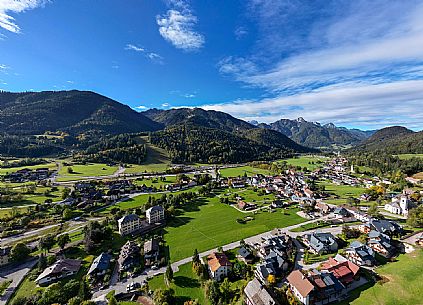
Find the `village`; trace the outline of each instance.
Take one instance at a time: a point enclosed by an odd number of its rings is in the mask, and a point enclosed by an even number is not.
[[[7,283],[0,304],[20,304],[22,286],[31,286],[35,297],[44,301],[53,283],[77,287],[87,291],[83,294],[69,292],[69,299],[90,301],[99,304],[110,304],[111,300],[144,304],[159,304],[176,302],[171,288],[179,283],[173,281],[178,272],[188,269],[208,292],[198,298],[186,300],[184,304],[319,304],[336,303],[350,298],[354,292],[379,281],[378,266],[394,264],[397,256],[414,251],[423,245],[423,233],[404,224],[411,211],[422,205],[423,190],[416,188],[421,181],[408,180],[408,186],[399,192],[388,192],[391,181],[357,174],[354,167],[343,157],[336,156],[331,158],[320,157],[318,165],[309,160],[309,167],[286,166],[274,175],[262,169],[256,172],[231,175],[240,165],[224,168],[210,167],[195,171],[179,168],[180,174],[134,175],[97,180],[57,183],[54,179],[56,173],[50,170],[23,170],[3,177],[9,182],[26,182],[39,180],[40,184],[63,188],[63,197],[58,201],[49,200],[33,208],[33,213],[52,214],[52,221],[33,227],[21,220],[29,217],[18,213],[7,220],[3,220],[0,256],[0,266]],[[182,211],[203,198],[220,210],[237,215],[222,233],[228,235],[227,230],[242,230],[263,221],[269,230],[257,229],[210,243],[189,242],[192,237],[187,232],[185,248],[178,235],[177,247],[183,247],[180,253],[172,246],[171,229],[183,228],[185,224],[176,222]],[[342,195],[330,190],[334,187],[347,188],[355,192]],[[47,234],[37,235],[38,230],[46,230]],[[218,238],[214,234],[201,238]],[[24,273],[18,266],[23,262]],[[212,222],[219,224],[219,217]],[[8,268],[16,271],[8,274]]]

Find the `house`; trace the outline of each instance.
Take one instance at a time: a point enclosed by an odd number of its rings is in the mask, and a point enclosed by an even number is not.
[[[374,230],[381,233],[389,235],[389,236],[398,235],[402,233],[402,227],[397,223],[395,221],[387,220],[381,219],[383,220],[373,219],[369,221],[369,226],[370,230]]]
[[[11,247],[6,247],[8,248],[0,248],[0,267],[7,265],[10,261],[10,257]]]
[[[357,277],[360,267],[352,262],[348,260],[340,255],[337,255],[335,258],[329,257],[329,259],[320,265],[321,270],[325,270],[333,274],[345,287],[349,285],[354,282]]]
[[[254,255],[248,250],[244,247],[241,247],[237,252],[237,253],[236,257],[241,261],[245,262],[247,264],[252,263],[254,259]]]
[[[330,233],[313,232],[315,233],[305,234],[303,238],[304,243],[308,246],[311,251],[317,254],[322,255],[320,254],[331,253],[336,252],[338,249],[338,244],[335,237]]]
[[[139,264],[140,260],[140,247],[133,241],[129,241],[125,243],[125,244],[121,249],[118,260],[119,268],[120,271],[125,271]]]
[[[303,304],[306,305],[312,304],[310,302],[311,294],[314,289],[314,286],[304,274],[299,270],[295,270],[288,275],[287,280],[288,286],[293,295]]]
[[[229,273],[232,269],[232,265],[227,257],[224,253],[214,252],[207,257],[207,260],[208,268],[211,278],[212,278],[216,281],[220,281],[224,278],[228,276]]]
[[[122,236],[128,235],[133,233],[139,230],[141,226],[141,220],[138,215],[134,214],[130,214],[124,216],[118,220],[118,226],[119,234]]]
[[[61,259],[55,263],[51,266],[46,268],[37,278],[35,281],[38,285],[42,285],[49,284],[53,282],[73,275],[77,273],[81,266],[81,260],[65,259]]]
[[[146,211],[146,215],[148,223],[153,224],[162,222],[165,218],[165,212],[163,207],[157,205],[150,208]]]
[[[372,230],[369,234],[369,239],[367,243],[370,248],[377,252],[381,255],[387,258],[388,258],[392,257],[395,253],[395,248],[391,243],[391,239],[388,235]]]
[[[96,257],[91,265],[89,270],[87,274],[92,278],[97,278],[104,275],[107,271],[109,269],[110,263],[112,256],[106,252],[102,252],[98,257]]]
[[[288,287],[292,294],[304,305],[315,304],[326,304],[340,300],[342,295],[345,294],[345,288],[341,282],[336,277],[333,273],[326,271],[320,271],[314,270],[310,272],[303,272],[299,270],[295,270],[288,275],[287,279]]]
[[[245,300],[246,305],[276,305],[278,304],[274,298],[270,295],[265,286],[260,283],[255,277],[254,279],[247,284],[244,290]]]
[[[257,208],[257,206],[255,204],[247,203],[244,201],[241,200],[237,202],[237,205],[239,209],[244,210],[252,210]]]
[[[353,241],[348,248],[345,249],[345,255],[349,261],[353,262],[354,263],[359,266],[370,266],[368,267],[375,265],[376,262],[374,257],[375,253],[372,248],[368,247],[370,246],[365,245],[358,241]]]
[[[157,260],[158,260],[159,256],[159,251],[160,247],[159,246],[159,242],[156,238],[152,238],[144,243],[144,253],[145,265],[148,266],[154,265]]]
[[[331,209],[329,205],[325,203],[321,202],[317,202],[315,206],[316,209],[323,215],[329,214],[331,211]]]

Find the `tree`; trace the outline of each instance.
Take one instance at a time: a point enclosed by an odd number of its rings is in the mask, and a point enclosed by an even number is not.
[[[229,278],[225,278],[223,282],[221,284],[219,288],[222,299],[225,304],[229,304],[230,302],[231,289],[231,285],[228,279]]]
[[[31,251],[24,243],[17,243],[11,250],[11,254],[10,256],[12,261],[14,262],[18,262],[23,261],[27,259]]]
[[[85,280],[82,280],[80,283],[78,294],[78,297],[82,299],[83,300],[89,300],[91,296],[90,290]]]
[[[118,305],[118,303],[115,297],[116,296],[111,296],[108,302],[108,305]]]
[[[193,254],[192,261],[194,263],[201,263],[198,251],[199,250],[195,249]]]
[[[64,220],[68,220],[72,218],[73,217],[73,213],[71,209],[67,207],[67,208],[64,209],[62,215],[62,216]]]
[[[267,278],[267,282],[268,282],[270,286],[274,286],[276,283],[276,277],[274,275],[270,274],[269,274]]]
[[[173,280],[173,271],[170,263],[169,261],[164,277],[164,279],[167,286],[170,286],[170,284]]]
[[[44,270],[47,266],[47,260],[44,254],[42,252],[39,257],[38,263],[37,266],[38,270],[40,271]]]
[[[46,252],[50,251],[50,250],[53,246],[55,243],[55,239],[53,235],[49,234],[48,235],[41,237],[39,241],[39,248],[40,250],[44,250]]]
[[[74,297],[68,300],[68,305],[81,305],[82,300],[77,296]]]
[[[71,191],[69,188],[64,188],[62,191],[62,199],[66,199],[69,195]]]
[[[420,205],[414,209],[411,209],[409,212],[408,218],[407,220],[407,224],[412,227],[421,228],[423,227],[423,205]]]
[[[67,171],[69,174],[73,174],[74,172],[73,168],[69,166],[68,168],[67,166]]]
[[[217,305],[219,302],[220,295],[219,292],[219,287],[218,283],[213,280],[208,280],[205,284],[205,293],[207,297],[212,305]]]
[[[170,305],[175,303],[173,303],[174,299],[174,290],[172,289],[158,289],[154,291],[154,293],[153,300],[156,305]]]
[[[70,243],[71,241],[71,240],[68,233],[67,233],[60,235],[57,239],[57,243],[61,249],[62,251],[65,248],[66,244]]]
[[[378,205],[375,201],[375,203],[373,203],[370,207],[367,212],[370,216],[375,217],[379,216]]]

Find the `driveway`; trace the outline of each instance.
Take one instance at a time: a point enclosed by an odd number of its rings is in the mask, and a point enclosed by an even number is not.
[[[28,273],[35,265],[37,262],[37,258],[34,259],[14,268],[10,270],[6,269],[0,271],[0,281],[8,280],[12,280],[12,282],[5,292],[3,296],[0,296],[0,305],[5,305],[15,290]]]

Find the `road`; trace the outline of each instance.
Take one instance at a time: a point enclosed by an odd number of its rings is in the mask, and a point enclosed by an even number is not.
[[[13,269],[9,270],[8,269],[0,270],[0,281],[7,280],[12,280],[12,282],[6,290],[2,297],[0,295],[0,305],[5,305],[15,290],[28,273],[35,265],[37,262],[37,258],[27,262]]]
[[[107,289],[98,291],[93,294],[93,299],[96,301],[102,301],[107,293],[113,290],[117,293],[126,292],[126,287],[128,283],[135,282],[141,283],[147,280],[147,278],[157,275],[165,273],[167,267],[163,267],[157,270],[146,269],[141,275],[131,279],[126,279],[119,281],[112,285]],[[325,218],[319,218],[283,228],[278,228],[278,234],[283,234],[285,233],[294,238],[305,233],[306,232],[291,232],[290,230],[297,228],[303,225],[315,222]],[[303,263],[304,249],[297,241],[295,246],[299,246],[300,251],[297,255],[295,265],[297,269],[308,269],[317,267],[317,264],[310,265],[306,265]],[[267,232],[263,233],[244,239],[245,242],[250,244],[260,242],[263,237],[270,236],[276,230],[272,230]],[[172,270],[176,273],[179,269],[179,267],[192,261],[192,257],[187,257],[171,264]],[[340,234],[342,229],[341,227],[331,227],[329,228],[310,230],[306,233],[310,233],[318,230],[322,232],[329,232],[333,234]],[[222,247],[224,251],[234,249],[240,246],[240,241],[235,241]],[[217,251],[217,248],[215,248],[199,253],[199,257],[203,257],[207,256],[213,252]]]

